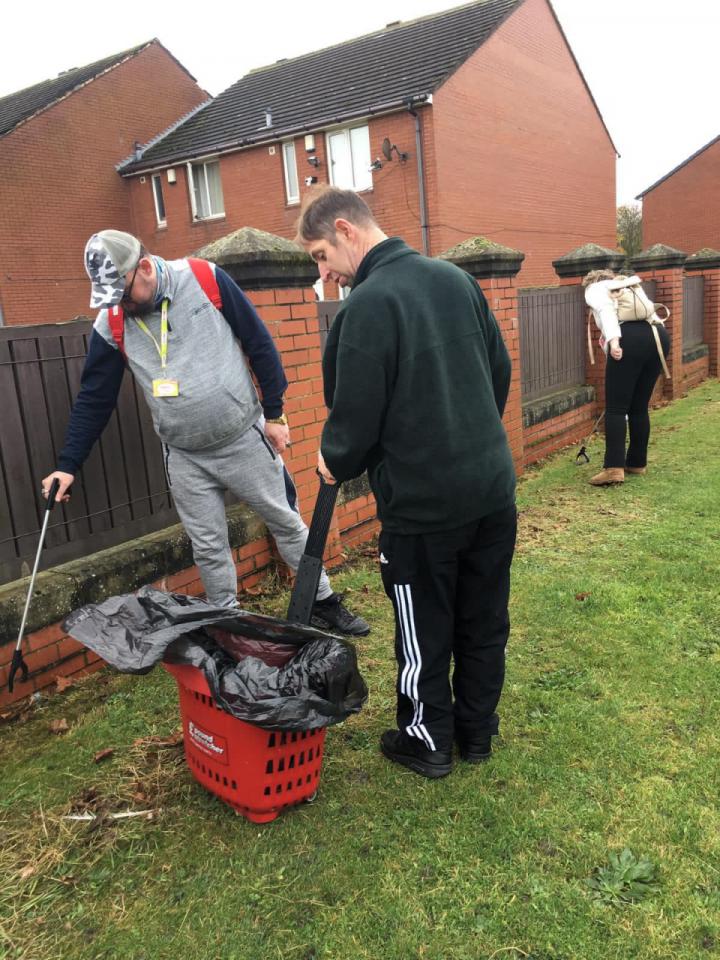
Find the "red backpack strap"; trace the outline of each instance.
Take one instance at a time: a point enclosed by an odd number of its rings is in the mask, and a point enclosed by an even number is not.
[[[219,288],[215,274],[211,265],[208,261],[195,258],[187,258],[190,266],[201,287],[210,301],[218,310],[222,310],[222,301]]]
[[[121,353],[126,361],[127,357],[124,346],[124,311],[119,304],[107,308],[108,316],[108,321],[111,334]]]

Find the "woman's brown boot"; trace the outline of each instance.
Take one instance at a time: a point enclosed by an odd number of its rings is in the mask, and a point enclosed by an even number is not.
[[[591,485],[601,486],[624,483],[624,468],[604,468],[601,472],[592,477],[589,481]]]
[[[634,467],[626,466],[624,471],[630,474],[643,475],[647,473],[647,467]]]

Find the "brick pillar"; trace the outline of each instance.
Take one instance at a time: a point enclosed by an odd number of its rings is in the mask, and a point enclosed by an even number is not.
[[[324,404],[317,300],[312,287],[318,278],[317,265],[290,241],[253,228],[242,228],[200,250],[197,255],[211,259],[225,270],[245,292],[271,333],[280,354],[288,381],[285,408],[290,424],[292,445],[283,457],[297,489],[299,509],[306,522],[310,523],[319,485],[316,470],[321,431],[327,413]],[[335,514],[328,536],[324,560],[330,565],[341,557],[341,545],[339,528]]]
[[[705,248],[688,258],[685,264],[685,271],[694,275],[702,275],[704,279],[704,324],[703,339],[709,350],[709,375],[716,377],[720,375],[720,251]]]
[[[670,337],[671,351],[667,363],[670,374],[670,379],[663,377],[663,395],[667,400],[675,399],[683,394],[683,290],[684,264],[687,258],[687,254],[662,244],[656,244],[631,259],[632,268],[645,280],[654,280],[656,284],[655,301],[669,308],[670,316],[664,325]]]
[[[560,279],[560,286],[576,285],[580,287],[583,277],[592,270],[608,269],[615,271],[620,270],[625,256],[617,251],[602,247],[593,243],[588,243],[573,250],[553,262],[553,266]],[[599,345],[600,332],[591,318],[589,326],[592,348],[592,357],[589,349],[585,346],[585,381],[587,385],[593,387],[595,392],[594,416],[598,416],[605,406],[605,373],[606,361],[602,350]],[[586,309],[583,333],[583,339],[587,344],[588,312]],[[578,296],[583,296],[578,290]]]
[[[516,284],[515,279],[524,259],[524,253],[491,242],[481,237],[475,237],[460,243],[439,256],[444,259],[454,262],[477,280],[497,320],[512,363],[511,383],[503,419],[517,474],[521,474],[524,469],[524,460],[519,327]]]

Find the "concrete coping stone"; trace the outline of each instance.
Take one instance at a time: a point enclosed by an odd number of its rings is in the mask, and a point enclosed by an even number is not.
[[[689,364],[709,355],[709,347],[706,343],[701,343],[683,349],[682,358],[683,364]]]
[[[319,279],[318,268],[310,256],[303,251],[292,241],[255,228],[243,227],[200,248],[192,255],[214,262],[224,270],[245,290],[256,290],[289,287],[310,287]]]
[[[686,271],[702,270],[720,268],[720,251],[710,248],[703,248],[692,255],[688,257],[684,264]]]
[[[456,264],[476,279],[488,279],[514,276],[518,273],[526,255],[520,251],[498,244],[480,235],[461,242],[438,255],[438,259],[447,260]]]
[[[526,429],[548,420],[569,412],[592,402],[596,399],[596,392],[594,387],[587,385],[582,385],[565,389],[544,397],[524,403],[522,407],[523,425]]]
[[[580,277],[592,270],[606,269],[617,270],[621,267],[625,259],[624,255],[616,250],[609,249],[592,242],[580,246],[553,261],[552,265],[560,278]]]
[[[629,260],[634,270],[647,270],[677,267],[682,267],[687,259],[687,253],[663,244],[654,244]]]

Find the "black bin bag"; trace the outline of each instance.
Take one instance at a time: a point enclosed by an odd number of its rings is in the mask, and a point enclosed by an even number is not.
[[[234,717],[263,728],[274,730],[305,730],[333,725],[360,711],[367,698],[367,687],[359,671],[354,647],[349,641],[306,626],[241,610],[213,606],[200,599],[144,587],[135,594],[122,595],[74,611],[64,622],[65,631],[122,673],[146,674],[160,661],[202,669],[216,704]],[[288,645],[297,650],[288,660]]]

